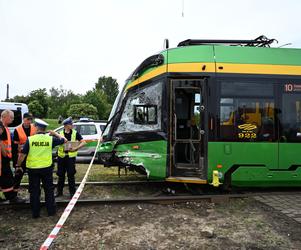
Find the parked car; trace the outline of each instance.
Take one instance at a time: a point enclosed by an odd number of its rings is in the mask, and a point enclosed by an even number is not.
[[[73,123],[74,129],[79,132],[87,143],[83,148],[79,149],[78,154],[78,156],[93,156],[96,148],[98,139],[102,136],[103,129],[105,128],[106,122],[106,121],[93,120],[84,118],[80,119],[80,120]],[[54,131],[59,133],[63,130],[63,126],[61,126],[54,130]],[[56,148],[54,152],[56,154],[57,150]]]

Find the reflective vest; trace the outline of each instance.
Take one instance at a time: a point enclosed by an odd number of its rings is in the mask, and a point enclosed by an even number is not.
[[[7,136],[7,139],[6,140],[2,140],[2,143],[4,146],[5,155],[4,156],[8,158],[12,158],[12,150],[11,139],[11,135],[9,130],[6,126],[5,128]]]
[[[35,134],[37,135],[30,136],[28,137],[29,143],[29,151],[27,157],[26,163],[26,167],[32,169],[37,169],[50,167],[52,164],[52,143],[53,139],[52,136],[51,136],[44,134]]]
[[[67,154],[70,158],[78,156],[77,155],[77,151],[73,152],[64,152],[64,145],[60,145],[58,149],[58,157],[63,158],[64,158]],[[76,141],[76,132],[77,134],[76,130],[72,129],[71,140],[69,141],[74,142]],[[63,137],[64,135],[64,130],[63,129],[60,133]]]
[[[22,125],[20,125],[16,128],[17,134],[18,132],[19,141],[16,141],[16,144],[24,145],[27,139],[27,136]],[[34,125],[32,124],[30,124],[30,136],[34,135],[36,133],[36,129]]]

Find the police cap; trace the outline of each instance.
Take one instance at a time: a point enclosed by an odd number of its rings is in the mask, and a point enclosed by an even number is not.
[[[62,124],[65,125],[72,125],[73,123],[72,118],[70,117],[66,118],[68,119],[63,120]]]
[[[35,121],[35,125],[38,127],[42,128],[46,128],[49,124],[44,121],[40,119],[36,118]]]

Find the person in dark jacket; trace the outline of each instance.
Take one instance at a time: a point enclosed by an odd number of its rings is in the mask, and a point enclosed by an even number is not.
[[[18,156],[21,152],[24,145],[28,137],[34,135],[36,132],[36,128],[32,122],[33,118],[31,114],[29,113],[24,113],[23,118],[23,122],[21,125],[17,126],[15,130],[14,129],[13,141],[14,143],[12,148],[13,156],[13,157],[14,168],[17,162]],[[14,180],[14,190],[17,191],[19,190],[20,184],[24,174],[26,171],[26,160],[24,160],[21,166],[22,167],[22,171],[15,171]]]

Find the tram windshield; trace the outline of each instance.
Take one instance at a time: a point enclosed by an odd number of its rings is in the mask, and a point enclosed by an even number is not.
[[[124,91],[120,91],[117,97],[116,98],[114,103],[109,117],[108,122],[104,130],[103,135],[104,137],[107,136],[110,130],[112,122],[116,116],[117,112],[117,107],[120,107],[122,100],[123,99],[125,94]]]
[[[115,133],[135,132],[142,131],[152,131],[161,129],[161,120],[157,117],[161,118],[162,98],[162,82],[160,81],[153,84],[135,91],[132,91],[128,96],[126,102],[120,121],[119,125]]]

